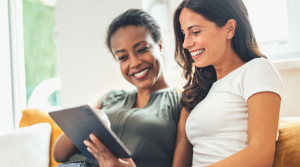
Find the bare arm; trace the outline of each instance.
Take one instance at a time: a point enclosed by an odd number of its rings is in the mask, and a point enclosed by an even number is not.
[[[179,122],[177,126],[177,132],[175,150],[173,162],[173,166],[171,167],[191,167],[192,165],[192,159],[193,147],[188,140],[186,134],[185,127],[186,121],[190,113],[185,110],[185,108],[183,108],[181,112],[180,118]]]
[[[55,161],[60,162],[64,162],[68,161],[70,157],[74,155],[76,153],[80,153],[79,149],[77,148],[69,138],[68,136],[63,133],[62,133],[56,141],[54,146],[53,153],[53,154]],[[105,95],[101,97],[98,101],[95,106],[96,109],[100,109],[102,104],[102,102],[107,95],[106,93]]]
[[[59,162],[63,162],[68,161],[70,157],[76,153],[80,153],[79,149],[78,149],[68,137],[68,136],[63,133],[62,133],[56,141],[54,146],[53,153],[53,154],[55,161]]]
[[[207,167],[230,167],[234,166],[243,167],[270,167],[273,165],[275,149],[278,124],[281,98],[277,94],[270,92],[261,92],[251,96],[248,100],[248,107],[249,111],[248,120],[248,147],[229,157],[221,161],[216,163]]]

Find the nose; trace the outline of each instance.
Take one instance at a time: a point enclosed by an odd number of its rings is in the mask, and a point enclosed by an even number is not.
[[[133,53],[130,57],[130,68],[135,68],[139,67],[142,63],[142,61],[139,57],[138,55],[134,54]]]
[[[185,35],[183,45],[182,43],[183,48],[187,49],[193,46],[194,44],[193,40],[187,35]]]

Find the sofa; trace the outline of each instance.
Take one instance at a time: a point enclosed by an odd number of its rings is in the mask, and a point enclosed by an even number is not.
[[[42,163],[46,164],[43,166],[54,167],[60,164],[54,160],[52,154],[53,150],[53,146],[56,140],[62,132],[62,131],[50,117],[47,112],[40,111],[36,109],[28,109],[23,111],[23,115],[19,124],[19,129],[14,130],[11,134],[1,135],[0,138],[0,153],[1,165],[12,167],[16,166],[19,167],[25,166],[32,167],[36,167],[34,166],[43,167]],[[279,138],[276,144],[276,149],[273,167],[300,167],[300,117],[290,117],[288,118],[281,118],[280,121]],[[17,140],[21,141],[25,140],[25,141],[20,143],[21,147],[16,144],[16,150],[11,150],[11,145],[15,145],[8,140],[13,140],[16,136],[16,131],[24,133],[28,136]],[[35,140],[30,140],[26,143],[25,139],[30,137]],[[18,152],[17,156],[12,157],[12,153]],[[23,154],[26,154],[28,158],[26,162]],[[8,143],[4,144],[2,142],[4,138]],[[32,144],[38,144],[38,146],[32,146]],[[2,146],[1,148],[1,143],[8,146]],[[11,154],[7,154],[10,150]],[[22,135],[17,135],[18,138]],[[41,152],[37,152],[38,149]]]

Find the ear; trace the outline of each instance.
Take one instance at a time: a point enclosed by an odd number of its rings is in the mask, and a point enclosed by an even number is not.
[[[228,37],[233,38],[234,34],[235,35],[236,21],[234,19],[230,19],[230,21],[229,19],[226,25],[227,29],[227,33]]]
[[[162,40],[158,41],[158,46],[159,44],[160,51],[162,51],[162,41],[160,41]]]

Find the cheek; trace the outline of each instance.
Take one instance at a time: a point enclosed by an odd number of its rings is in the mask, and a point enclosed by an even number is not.
[[[221,56],[225,53],[226,49],[226,43],[221,40],[223,39],[218,39],[220,40],[217,40],[213,43],[215,43],[214,51],[215,49],[215,54],[219,56]]]
[[[226,47],[226,40],[228,39],[223,36],[225,35],[221,33],[223,32],[216,32],[216,34],[215,32],[213,36],[212,34],[212,46],[213,44],[215,48],[214,49],[218,52],[223,52]]]
[[[209,38],[211,39],[206,41],[206,43],[209,56],[210,55],[214,57],[218,57],[223,54],[226,48],[226,40],[225,42],[218,36],[213,37],[213,36]]]
[[[200,49],[205,48],[207,51],[211,46],[211,37],[206,34],[203,34],[199,35],[197,38],[196,36],[195,42],[197,43],[197,47],[194,49]]]
[[[153,64],[153,67],[156,75],[158,75],[161,70],[162,63],[162,59],[161,55],[157,55],[157,56],[154,57],[154,55],[152,60]]]
[[[125,62],[121,62],[120,65],[120,69],[122,74],[125,78],[128,77],[128,69],[129,69],[127,64]]]

